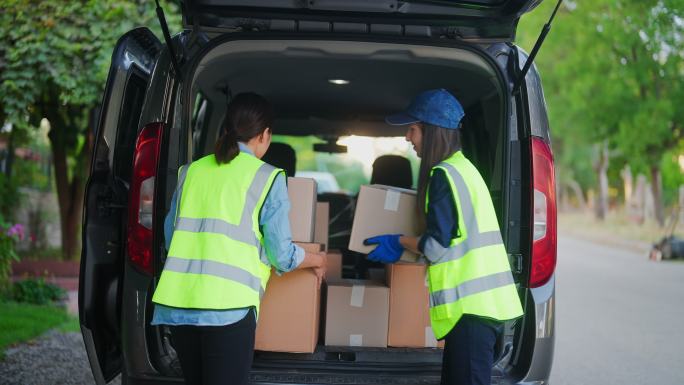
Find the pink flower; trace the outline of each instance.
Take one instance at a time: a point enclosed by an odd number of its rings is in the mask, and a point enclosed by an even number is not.
[[[24,225],[20,224],[15,224],[15,225],[9,228],[7,232],[7,235],[11,237],[13,236],[17,236],[19,240],[23,240],[25,235],[25,229]]]

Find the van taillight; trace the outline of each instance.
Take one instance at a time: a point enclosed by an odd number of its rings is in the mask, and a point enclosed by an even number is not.
[[[530,283],[530,287],[538,287],[548,282],[555,269],[557,250],[557,232],[556,228],[557,214],[554,165],[553,156],[549,145],[539,138],[532,138],[532,176],[534,189],[533,194],[533,239]]]
[[[140,270],[151,275],[153,271],[152,265],[153,217],[154,192],[163,123],[151,123],[143,128],[137,139],[133,161],[133,174],[130,187],[128,219],[127,244],[128,253],[131,263]]]

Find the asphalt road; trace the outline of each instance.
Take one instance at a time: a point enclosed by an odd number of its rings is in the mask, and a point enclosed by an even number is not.
[[[651,262],[642,253],[571,238],[561,237],[559,242],[556,286],[557,310],[557,329],[554,363],[550,384],[557,385],[598,384],[602,385],[647,384],[675,385],[684,383],[684,262]]]

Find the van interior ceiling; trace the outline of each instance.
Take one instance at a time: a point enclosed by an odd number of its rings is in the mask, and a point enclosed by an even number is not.
[[[435,88],[446,88],[458,98],[467,112],[473,111],[484,115],[464,122],[477,120],[499,132],[503,108],[501,86],[491,65],[474,53],[463,49],[377,43],[302,41],[235,41],[223,43],[210,51],[198,64],[193,80],[193,98],[199,93],[212,109],[211,117],[205,123],[204,145],[196,149],[205,154],[212,150],[229,96],[249,91],[264,95],[276,108],[275,134],[294,135],[340,136],[352,134],[370,136],[404,136],[405,128],[384,125],[384,115],[404,109],[415,95],[424,90]],[[192,111],[198,111],[202,106],[194,104]]]
[[[502,218],[503,151],[508,132],[502,127],[507,120],[504,114],[507,95],[491,63],[472,51],[460,48],[367,42],[263,40],[226,41],[211,49],[198,63],[192,77],[192,112],[189,117],[193,144],[189,146],[188,158],[194,160],[212,152],[225,116],[225,109],[230,96],[243,92],[255,92],[267,98],[275,108],[274,134],[290,136],[316,136],[329,141],[347,135],[379,137],[404,137],[406,127],[391,127],[384,122],[385,115],[405,109],[415,95],[427,89],[446,88],[458,98],[466,112],[461,136],[464,152],[476,166],[489,186],[497,213]]]

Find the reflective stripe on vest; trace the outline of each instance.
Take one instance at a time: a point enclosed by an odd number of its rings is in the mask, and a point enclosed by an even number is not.
[[[253,289],[259,292],[260,298],[264,295],[264,290],[261,286],[261,279],[247,271],[231,265],[209,260],[186,259],[175,257],[167,257],[164,267],[165,270],[183,273],[204,274],[211,275],[240,283]]]
[[[431,294],[431,305],[432,307],[455,302],[462,298],[482,292],[511,284],[515,284],[512,275],[509,271],[505,271],[463,282],[463,283],[454,288],[437,291]]]

